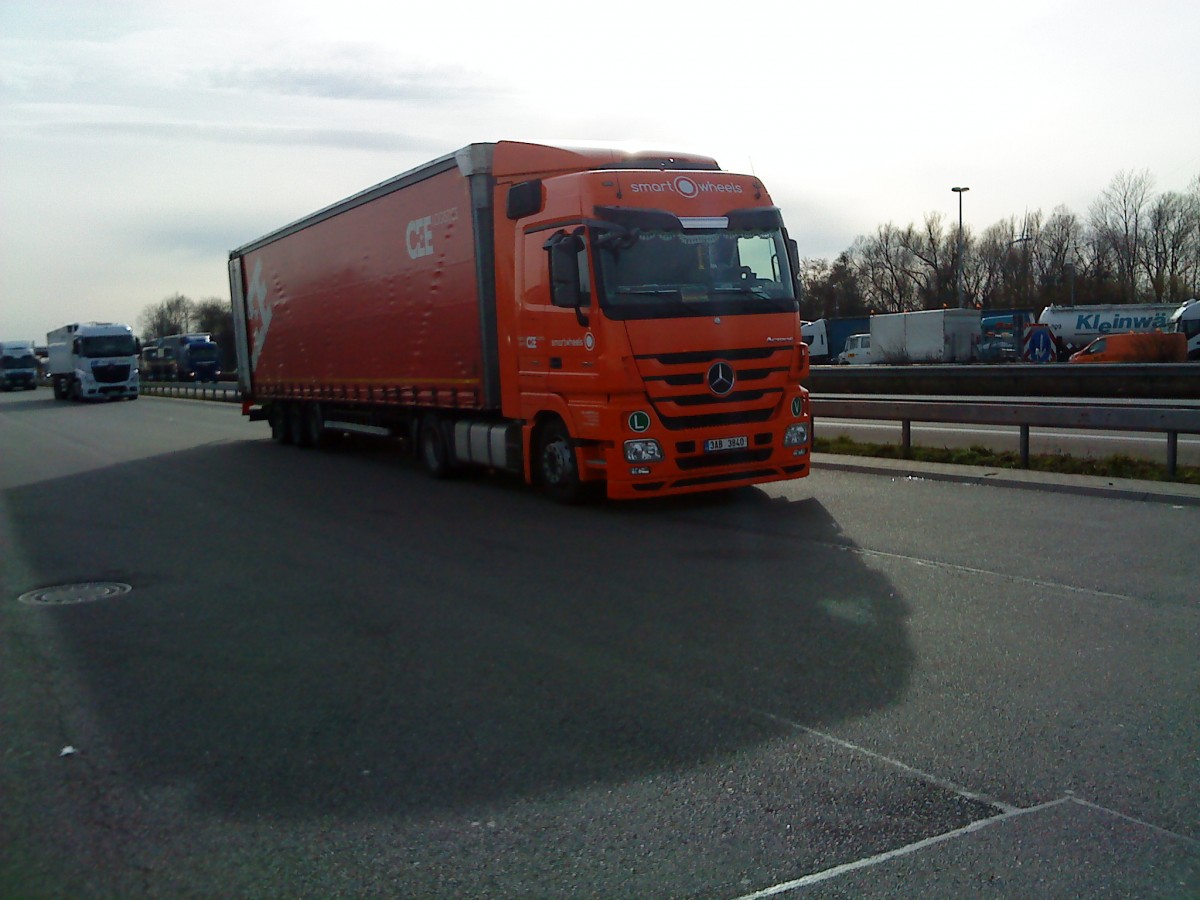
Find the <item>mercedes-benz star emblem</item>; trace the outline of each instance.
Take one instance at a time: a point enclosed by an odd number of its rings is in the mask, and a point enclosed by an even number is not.
[[[733,389],[735,382],[735,374],[731,365],[723,360],[713,364],[708,370],[706,380],[710,391],[716,396],[725,396]]]

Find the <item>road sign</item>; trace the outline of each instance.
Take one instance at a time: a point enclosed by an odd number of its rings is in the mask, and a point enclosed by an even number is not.
[[[1022,352],[1021,357],[1024,361],[1038,363],[1057,362],[1057,350],[1049,326],[1038,324],[1025,325],[1022,341]]]

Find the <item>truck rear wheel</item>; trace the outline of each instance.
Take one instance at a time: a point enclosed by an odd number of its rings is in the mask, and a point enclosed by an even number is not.
[[[272,403],[268,415],[268,421],[270,425],[272,439],[281,444],[290,443],[290,434],[287,423],[286,407],[283,403],[277,401]]]
[[[449,449],[440,419],[432,414],[426,416],[421,422],[419,440],[419,455],[424,468],[434,478],[443,479],[452,474],[453,467]]]
[[[298,402],[287,403],[285,416],[289,434],[289,442],[301,448],[307,448],[312,446],[309,440],[309,435],[306,425],[305,404]]]
[[[316,447],[323,447],[327,442],[327,433],[324,426],[323,414],[319,404],[315,402],[302,404],[299,412],[304,439],[304,445]]]
[[[558,419],[542,428],[538,446],[537,465],[539,480],[546,495],[558,502],[568,504],[578,503],[584,499],[585,491],[580,479],[576,455],[567,427]]]

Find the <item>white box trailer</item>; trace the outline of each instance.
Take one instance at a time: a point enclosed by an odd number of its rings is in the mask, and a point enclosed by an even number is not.
[[[887,364],[940,363],[970,363],[976,360],[981,331],[981,313],[976,309],[944,309],[875,315],[870,320],[870,341],[872,362]]]

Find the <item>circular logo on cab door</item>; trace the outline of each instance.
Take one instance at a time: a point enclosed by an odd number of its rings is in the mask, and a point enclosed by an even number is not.
[[[706,377],[706,382],[713,395],[724,396],[731,392],[735,383],[735,375],[733,367],[726,361],[718,361],[709,368]]]
[[[698,195],[699,189],[696,183],[691,179],[685,176],[679,176],[674,181],[674,187],[679,194],[686,198],[693,198]]]
[[[593,350],[595,346],[595,338],[592,332],[587,332],[584,337],[584,346],[589,351]]]

